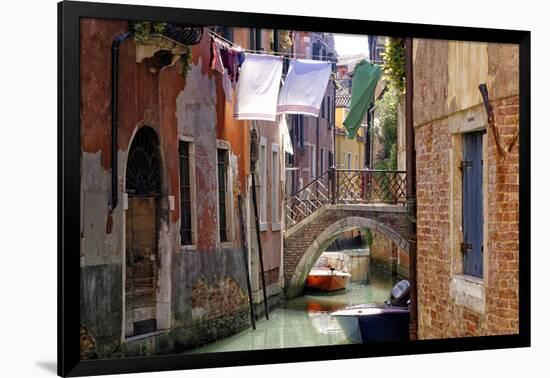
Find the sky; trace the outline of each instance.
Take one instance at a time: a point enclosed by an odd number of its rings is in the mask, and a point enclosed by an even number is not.
[[[366,35],[362,36],[356,35],[338,34],[334,34],[335,46],[337,52],[339,56],[347,55],[351,55],[364,54],[368,55],[368,41]]]

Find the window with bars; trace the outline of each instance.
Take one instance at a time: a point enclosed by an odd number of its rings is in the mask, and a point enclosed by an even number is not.
[[[228,241],[227,218],[227,175],[228,155],[228,151],[224,149],[218,149],[217,152],[218,191],[219,223],[219,232],[220,242],[224,242]]]
[[[190,142],[179,141],[179,162],[180,184],[180,202],[181,224],[180,229],[181,245],[189,245],[193,244],[192,237],[191,202],[191,193],[190,170]]]

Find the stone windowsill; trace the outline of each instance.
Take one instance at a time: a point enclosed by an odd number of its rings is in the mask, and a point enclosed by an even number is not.
[[[225,241],[220,243],[220,249],[221,251],[226,250],[231,250],[236,247],[234,241]]]
[[[458,274],[451,279],[450,291],[450,295],[456,305],[464,306],[475,312],[482,314],[485,312],[485,290],[482,279],[471,276]]]
[[[181,245],[180,248],[180,252],[189,251],[195,251],[196,249],[196,245],[192,244],[194,245]]]

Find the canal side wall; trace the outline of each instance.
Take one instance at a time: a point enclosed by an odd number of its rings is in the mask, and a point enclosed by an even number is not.
[[[396,243],[381,233],[374,231],[372,233],[372,243],[370,251],[371,264],[378,269],[399,277],[405,279],[409,278],[409,264],[408,251],[398,247]]]
[[[362,249],[357,249],[353,250],[348,250],[344,252],[349,256],[348,267],[348,271],[351,275],[350,282],[365,282],[369,279],[368,274],[370,270],[370,259],[368,250]]]
[[[414,39],[414,99],[415,141],[417,168],[417,241],[418,315],[418,337],[425,339],[488,335],[515,334],[519,332],[518,316],[519,240],[519,140],[513,141],[519,129],[519,45],[514,45]],[[486,129],[483,139],[483,273],[481,278],[465,275],[462,266],[462,175],[459,167],[462,157],[462,133]],[[492,129],[487,125],[487,116],[478,87],[482,82],[487,84],[501,144],[505,149],[504,155],[499,154]]]

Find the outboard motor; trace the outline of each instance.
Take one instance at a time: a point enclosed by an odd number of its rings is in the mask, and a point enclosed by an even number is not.
[[[409,281],[405,280],[401,280],[392,288],[390,298],[384,302],[387,306],[406,307],[409,305],[410,291],[410,285]]]

